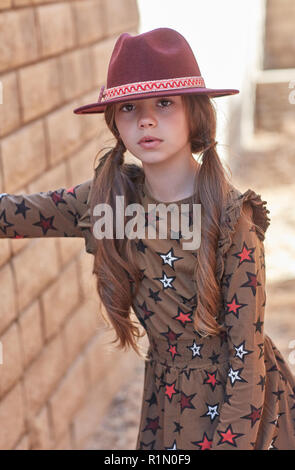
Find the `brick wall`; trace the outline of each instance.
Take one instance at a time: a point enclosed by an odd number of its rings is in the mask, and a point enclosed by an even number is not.
[[[133,350],[127,353],[112,350],[106,345],[115,336],[106,334],[100,314],[99,302],[92,273],[93,256],[85,252],[84,240],[72,238],[0,240],[0,338],[3,354],[3,362],[0,366],[0,449],[79,449],[101,419],[114,395],[127,379],[138,359]],[[0,192],[22,194],[73,186],[92,177],[94,157],[100,148],[113,142],[101,115],[78,116],[73,114],[74,108],[97,100],[100,85],[106,84],[107,65],[115,42],[121,32],[137,33],[139,19],[136,0],[0,0],[0,80],[3,92],[3,102],[0,107]]]

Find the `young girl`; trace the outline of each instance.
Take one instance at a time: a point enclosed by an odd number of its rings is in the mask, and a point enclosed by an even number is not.
[[[270,222],[264,200],[250,188],[243,194],[229,182],[215,147],[216,115],[210,98],[234,94],[239,90],[207,89],[193,53],[184,37],[171,28],[160,28],[135,36],[124,33],[117,40],[110,61],[106,88],[102,86],[98,102],[75,109],[76,114],[104,112],[106,123],[116,139],[116,145],[99,160],[93,179],[71,188],[26,195],[2,194],[0,202],[0,237],[5,238],[69,236],[85,237],[86,251],[94,255],[93,271],[97,278],[97,289],[122,348],[130,346],[141,355],[136,339],[146,333],[149,340],[148,353],[145,357],[145,375],[142,411],[136,449],[226,450],[295,449],[295,379],[280,352],[264,331],[265,283],[264,237]],[[139,203],[144,209],[144,226],[157,232],[160,218],[153,204],[163,203],[161,207],[179,210],[188,227],[201,234],[199,248],[184,249],[183,227],[175,234],[168,223],[167,238],[151,237],[99,238],[94,235],[95,209],[99,203],[108,203],[115,212],[116,196],[124,196],[124,210],[130,204]],[[127,149],[141,162],[141,166],[124,163],[124,154]],[[193,204],[201,204],[201,226],[193,216]],[[202,162],[198,163],[191,154],[201,153]],[[131,321],[132,309],[140,323]],[[154,140],[144,144],[142,138]]]

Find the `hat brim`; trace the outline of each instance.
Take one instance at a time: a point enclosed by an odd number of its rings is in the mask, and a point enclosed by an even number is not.
[[[117,97],[107,101],[93,103],[86,105],[81,106],[77,108],[72,111],[76,114],[82,114],[103,113],[108,105],[113,103],[128,102],[148,98],[160,96],[169,96],[185,94],[207,95],[211,97],[219,97],[237,94],[240,91],[236,89],[213,89],[196,87],[196,88],[183,89],[171,90],[163,90],[155,92],[135,94],[133,95]]]

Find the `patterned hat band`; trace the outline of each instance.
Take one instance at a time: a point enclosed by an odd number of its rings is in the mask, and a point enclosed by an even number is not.
[[[179,89],[179,90],[198,87],[205,88],[205,84],[204,79],[200,76],[196,76],[192,77],[184,77],[168,79],[148,81],[131,83],[111,88],[105,89],[104,85],[101,87],[100,92],[98,99],[98,102],[105,102],[111,99],[119,97],[127,96],[131,96],[135,94],[142,93],[148,93],[156,91],[168,90],[174,90]]]

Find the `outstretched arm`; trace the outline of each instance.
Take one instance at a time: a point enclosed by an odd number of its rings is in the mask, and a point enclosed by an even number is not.
[[[87,181],[67,189],[61,188],[53,191],[16,195],[5,193],[0,194],[0,238],[16,238],[57,237],[84,237],[83,228],[78,225],[79,219],[87,210],[87,202],[92,180]]]
[[[238,221],[231,245],[226,255],[225,268],[226,281],[224,285],[224,324],[227,329],[229,353],[229,366],[225,388],[225,399],[222,405],[218,423],[213,436],[211,450],[254,450],[263,407],[265,390],[264,383],[266,375],[263,346],[264,342],[264,331],[263,327],[265,303],[265,280],[264,247],[263,242],[258,237],[253,224],[248,222],[242,215]],[[252,210],[250,206],[244,205],[247,214],[252,218]]]

